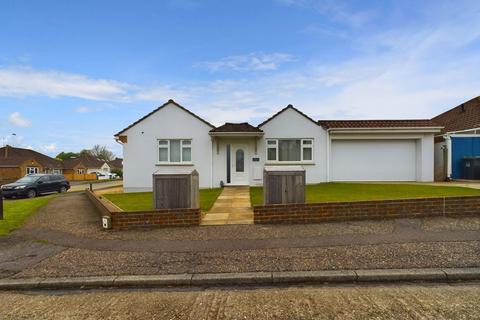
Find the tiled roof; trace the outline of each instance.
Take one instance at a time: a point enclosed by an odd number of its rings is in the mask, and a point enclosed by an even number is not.
[[[78,164],[82,164],[87,168],[93,169],[100,168],[101,168],[105,161],[89,156],[82,156],[75,158],[65,159],[63,162],[63,167],[66,169],[71,169],[75,168]]]
[[[4,166],[15,167],[20,165],[24,162],[30,160],[34,160],[43,166],[47,168],[60,169],[62,168],[62,162],[58,160],[45,155],[40,153],[33,150],[13,147],[11,146],[7,146],[0,148],[0,166]],[[4,154],[7,153],[7,156]],[[6,150],[8,147],[8,151]]]
[[[258,128],[253,126],[246,122],[242,123],[228,123],[228,122],[223,125],[219,127],[210,130],[210,132],[263,132],[262,130]]]
[[[115,158],[114,160],[108,162],[108,164],[110,167],[111,168],[122,169],[123,167],[123,159],[119,158]]]
[[[431,119],[444,127],[441,133],[464,130],[466,129],[479,128],[480,126],[480,96],[468,101],[445,112]]]
[[[423,119],[418,120],[322,120],[318,121],[318,124],[328,129],[337,128],[399,128],[429,127],[440,127],[442,126],[431,120]]]
[[[115,134],[115,138],[119,136],[126,131],[144,120],[155,113],[163,108],[167,105],[171,103],[175,105],[184,111],[203,122],[209,126],[213,128],[215,128],[215,126],[214,126],[208,122],[192,112],[187,109],[174,101],[174,100],[170,99],[165,103],[146,115],[133,123],[124,129],[119,132]]]

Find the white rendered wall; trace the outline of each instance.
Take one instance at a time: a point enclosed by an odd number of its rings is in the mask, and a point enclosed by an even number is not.
[[[128,142],[123,144],[123,154],[124,188],[126,192],[152,191],[152,174],[155,172],[171,172],[177,169],[194,168],[199,172],[200,188],[207,188],[211,187],[211,159],[210,159],[212,144],[209,134],[210,126],[173,104],[169,104],[136,125],[126,131],[123,135],[127,136]],[[158,139],[192,139],[192,161],[193,165],[186,166],[182,165],[158,165]]]
[[[266,147],[265,140],[271,138],[309,138],[313,139],[313,162],[308,164],[299,163],[306,171],[306,183],[318,183],[327,181],[327,132],[320,126],[311,121],[292,109],[287,109],[261,127],[265,134],[258,144],[258,153],[260,157],[260,165],[270,165],[266,160]],[[277,163],[271,163],[271,165],[287,165],[278,161]]]

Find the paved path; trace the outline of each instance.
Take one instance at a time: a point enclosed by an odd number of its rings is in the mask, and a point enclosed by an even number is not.
[[[219,196],[209,212],[203,217],[201,225],[214,225],[237,224],[253,224],[253,212],[251,206],[250,200],[249,187],[225,187],[220,196]]]
[[[44,292],[28,293],[0,293],[0,314],[6,319],[142,319],[218,319],[269,319],[286,320],[309,319],[477,319],[480,314],[480,285],[476,283],[451,285],[426,285],[418,284],[402,285],[298,287],[247,289],[237,288],[184,291],[137,290],[119,290],[55,293]]]

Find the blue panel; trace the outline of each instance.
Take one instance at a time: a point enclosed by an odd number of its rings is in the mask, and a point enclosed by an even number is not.
[[[452,137],[452,178],[457,179],[464,179],[463,158],[470,156],[480,156],[480,137]]]

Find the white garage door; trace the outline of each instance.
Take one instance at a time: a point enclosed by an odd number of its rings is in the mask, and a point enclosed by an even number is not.
[[[332,155],[331,164],[333,181],[416,181],[416,145],[415,140],[333,140],[331,149]]]

